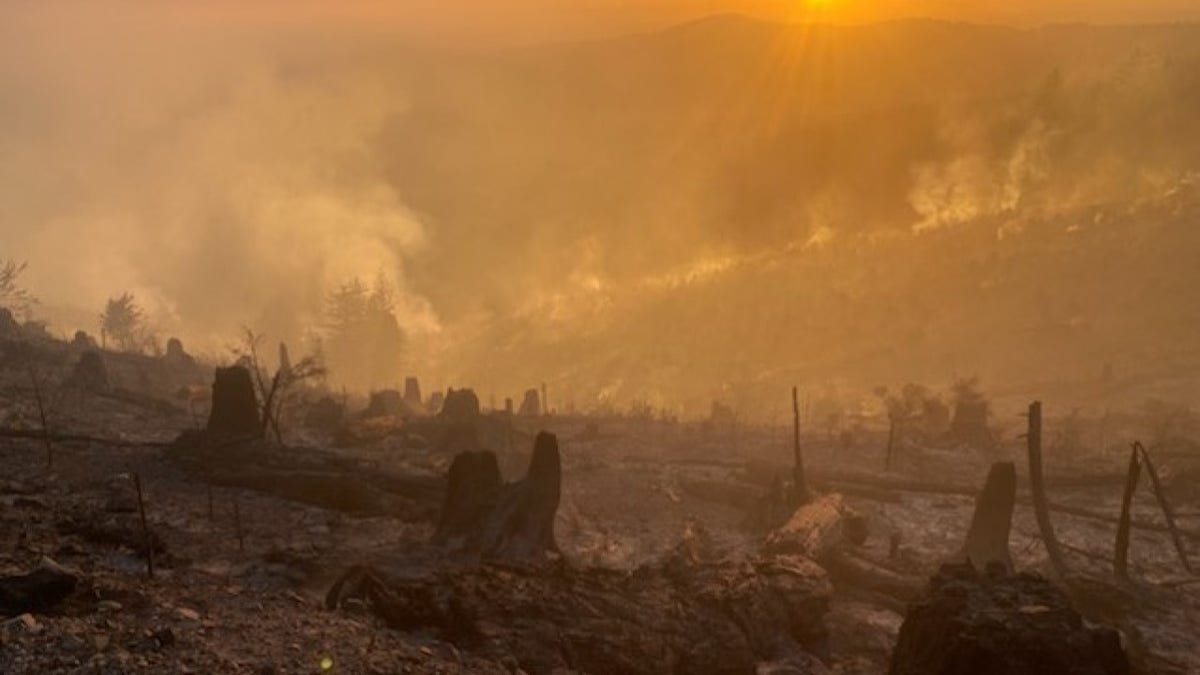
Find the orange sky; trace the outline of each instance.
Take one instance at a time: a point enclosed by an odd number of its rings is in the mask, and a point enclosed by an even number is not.
[[[538,42],[600,36],[652,29],[717,13],[734,12],[781,20],[813,18],[851,23],[918,17],[1025,25],[1062,22],[1126,23],[1200,20],[1199,0],[389,0],[212,0],[200,3],[177,1],[154,6],[172,13],[185,22],[293,24],[368,24],[383,30],[436,41],[457,43]],[[142,17],[148,4],[111,0],[104,4],[106,17]],[[71,13],[66,3],[56,3],[56,16],[66,18]],[[29,8],[41,5],[30,1]],[[131,9],[121,13],[119,6]]]

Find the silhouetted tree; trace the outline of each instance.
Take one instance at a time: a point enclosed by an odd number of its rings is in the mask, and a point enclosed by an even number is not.
[[[28,264],[24,262],[18,263],[10,259],[0,264],[0,306],[8,309],[22,316],[27,320],[31,317],[33,307],[37,302],[36,298],[20,284],[20,278]]]
[[[119,296],[111,298],[107,301],[105,310],[100,317],[102,342],[107,348],[110,338],[117,349],[129,352],[140,352],[154,349],[156,345],[154,336],[146,324],[144,312],[137,302],[133,294],[125,291]]]
[[[373,388],[386,385],[394,381],[400,374],[405,337],[396,317],[394,295],[386,277],[380,274],[371,287],[356,278],[342,285],[327,297],[327,330],[322,346],[332,376],[346,384],[363,388]]]

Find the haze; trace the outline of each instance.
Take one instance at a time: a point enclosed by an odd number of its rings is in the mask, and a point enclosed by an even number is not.
[[[828,2],[546,2],[514,0],[503,3],[256,3],[56,5],[9,3],[0,12],[0,255],[30,263],[25,281],[42,302],[36,312],[57,333],[92,330],[106,298],[133,291],[162,336],[177,335],[197,351],[221,356],[245,325],[299,347],[320,331],[327,294],[353,277],[388,279],[407,338],[403,366],[352,386],[384,386],[417,372],[433,387],[463,384],[508,396],[544,379],[568,403],[582,407],[640,401],[700,414],[715,397],[781,411],[777,393],[798,379],[814,389],[869,391],[874,385],[914,380],[941,383],[976,372],[998,392],[1023,393],[1036,382],[1088,382],[1106,367],[1132,379],[1167,370],[1154,391],[1187,396],[1200,314],[1194,295],[1200,155],[1200,30],[1193,2]],[[1085,386],[1062,395],[1082,405],[1100,404]]]

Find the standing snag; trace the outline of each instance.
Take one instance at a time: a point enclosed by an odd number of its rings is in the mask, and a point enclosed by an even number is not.
[[[234,366],[226,368],[216,368],[212,390],[212,406],[206,430],[211,437],[240,437],[244,436],[261,437],[264,431],[259,413],[258,403],[249,371],[244,366]]]
[[[1016,495],[1016,471],[1013,462],[995,463],[990,470],[983,488],[976,500],[974,515],[959,559],[972,565],[981,572],[987,570],[991,565],[999,563],[1009,572],[1013,571],[1013,563],[1009,547],[1010,530]]]

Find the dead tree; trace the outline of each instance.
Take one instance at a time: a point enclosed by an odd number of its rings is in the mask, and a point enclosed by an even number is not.
[[[1140,478],[1140,465],[1138,447],[1135,443],[1131,450],[1129,464],[1122,501],[1122,507],[1118,525],[1114,553],[1114,571],[1119,579],[1128,579],[1128,555],[1130,539],[1132,501]]]
[[[1139,442],[1134,445],[1139,449],[1157,499],[1162,510],[1175,548],[1180,558],[1184,570],[1191,575],[1192,569],[1176,521],[1174,512],[1169,502],[1156,469],[1145,447]]]
[[[1029,406],[1027,442],[1030,486],[1035,514],[1041,538],[1056,575],[1063,580],[1067,575],[1067,566],[1051,523],[1042,467],[1042,405],[1040,401],[1035,401]]]
[[[153,542],[147,519],[144,499],[141,480],[139,474],[135,472],[132,475],[136,491],[138,512],[147,553],[146,561],[147,563],[147,575],[149,579],[154,579],[154,549]]]
[[[793,496],[794,504],[798,506],[808,503],[811,498],[806,478],[800,440],[800,418],[798,396],[798,388],[793,386],[792,391],[793,423]]]
[[[27,367],[39,416],[41,431],[41,436],[46,452],[46,461],[47,467],[52,467],[54,455],[51,437],[51,431],[49,427],[46,403],[43,396],[40,379],[31,357],[27,357]]]
[[[959,559],[974,565],[977,570],[984,571],[992,564],[1001,563],[1009,573],[1014,570],[1009,545],[1012,518],[1016,497],[1016,470],[1012,462],[995,463],[990,470],[983,488],[977,497],[971,524]]]
[[[885,471],[891,471],[893,460],[896,435],[896,422],[895,415],[889,413],[889,429],[886,452],[885,459]]]

